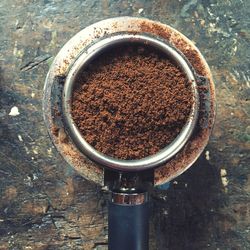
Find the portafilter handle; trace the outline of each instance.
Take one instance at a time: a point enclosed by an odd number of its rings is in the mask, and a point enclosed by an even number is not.
[[[149,232],[150,203],[149,200],[148,192],[139,192],[135,190],[131,192],[117,192],[115,191],[111,192],[111,196],[109,201],[108,212],[108,240],[109,250],[148,250]]]

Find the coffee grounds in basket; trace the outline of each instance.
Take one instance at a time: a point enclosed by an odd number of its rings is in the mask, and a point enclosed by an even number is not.
[[[174,140],[186,123],[190,113],[193,100],[191,86],[184,73],[173,62],[169,60],[165,54],[147,45],[133,44],[128,44],[124,45],[120,45],[106,51],[93,60],[78,76],[76,86],[73,93],[72,110],[72,117],[86,141],[99,151],[106,155],[121,159],[139,159],[156,153]]]

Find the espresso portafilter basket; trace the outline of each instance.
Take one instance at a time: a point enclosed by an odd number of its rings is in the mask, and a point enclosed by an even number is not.
[[[192,164],[183,160],[186,156],[189,147],[194,145],[194,135],[201,132],[196,132],[201,105],[200,100],[199,86],[204,83],[204,77],[199,76],[189,61],[180,50],[173,46],[167,41],[151,34],[123,32],[124,33],[116,32],[99,36],[78,53],[71,55],[71,62],[66,65],[66,70],[61,66],[65,66],[65,59],[70,48],[76,48],[77,37],[69,41],[60,57],[56,58],[47,77],[44,94],[44,106],[45,120],[50,132],[51,137],[59,151],[70,164],[74,167],[85,177],[107,187],[110,193],[108,209],[108,244],[110,250],[148,250],[150,203],[148,188],[154,186],[161,174],[167,173],[167,181],[180,174]],[[72,95],[77,79],[94,58],[101,55],[104,51],[114,46],[129,43],[145,44],[162,52],[182,70],[192,87],[192,96],[190,97],[193,101],[189,118],[176,138],[168,145],[156,154],[137,160],[123,160],[110,157],[99,152],[85,140],[71,116]],[[116,22],[116,27],[110,25],[112,31],[117,28],[117,23],[127,24],[121,17],[102,21],[96,25],[106,26],[106,33],[110,24]],[[60,133],[63,129],[68,138],[67,142],[60,141]],[[202,150],[198,150],[192,157],[192,162],[196,159]],[[127,21],[134,21],[147,20],[126,17]],[[205,142],[199,146],[203,149],[208,137],[204,137]],[[58,134],[52,133],[56,125]],[[209,105],[211,111],[211,98],[210,94]],[[57,108],[57,118],[54,112]],[[183,168],[172,166],[179,166],[183,164]],[[64,56],[64,64],[61,63]],[[170,163],[168,167],[171,171],[165,167]]]

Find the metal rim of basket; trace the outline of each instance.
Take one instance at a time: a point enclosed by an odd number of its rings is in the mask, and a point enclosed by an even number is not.
[[[188,141],[196,125],[198,115],[199,97],[195,76],[192,69],[186,60],[177,50],[160,40],[155,38],[144,35],[120,34],[106,38],[105,38],[95,43],[80,55],[73,64],[68,72],[63,91],[63,115],[66,127],[73,141],[82,153],[95,162],[109,168],[119,171],[139,171],[153,168],[166,162],[180,151]],[[74,84],[78,73],[95,57],[104,50],[112,46],[122,43],[127,43],[129,42],[136,42],[145,43],[157,48],[163,52],[170,58],[176,62],[186,75],[189,82],[191,82],[193,103],[189,117],[189,118],[179,134],[171,143],[157,153],[153,155],[137,160],[123,160],[110,157],[99,152],[84,139],[73,120],[71,114],[71,101]]]

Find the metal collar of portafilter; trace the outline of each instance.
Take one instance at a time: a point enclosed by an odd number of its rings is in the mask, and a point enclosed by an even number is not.
[[[198,115],[199,97],[195,76],[192,69],[180,52],[166,43],[156,38],[144,35],[119,34],[114,36],[106,38],[96,42],[81,54],[73,64],[68,72],[63,90],[63,98],[62,102],[64,119],[67,130],[70,136],[80,151],[93,161],[105,167],[118,171],[131,172],[139,171],[153,168],[166,162],[180,151],[189,139],[196,125]],[[110,157],[99,152],[86,141],[80,132],[77,126],[72,119],[71,113],[72,95],[78,74],[83,71],[88,64],[105,50],[113,46],[126,43],[140,43],[149,45],[163,52],[166,56],[177,64],[183,71],[191,85],[192,89],[192,96],[193,102],[188,120],[176,138],[168,145],[157,153],[153,155],[137,160],[123,160]]]

